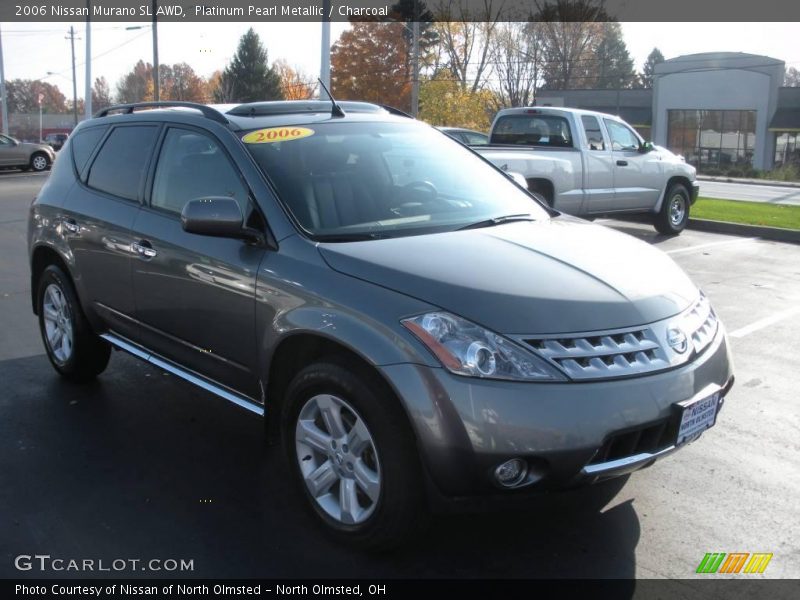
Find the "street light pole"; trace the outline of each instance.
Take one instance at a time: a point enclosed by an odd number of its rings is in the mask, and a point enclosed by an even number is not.
[[[87,14],[85,40],[85,101],[85,119],[91,118],[92,112],[92,91],[91,68],[91,23],[90,19],[91,11],[91,0],[87,0]]]
[[[331,90],[330,77],[330,12],[331,0],[323,0],[323,10],[321,40],[321,55],[320,78],[324,87]],[[322,97],[322,90],[320,90],[320,100]]]
[[[157,19],[157,0],[152,0],[152,11],[153,19],[152,26],[153,48],[153,85],[154,101],[160,101],[160,86],[159,69],[158,46]]]
[[[75,62],[75,47],[74,49],[75,34],[74,27],[71,25],[69,32],[69,38],[71,42],[72,71],[73,93],[73,107],[74,125],[77,126],[78,122],[77,99],[76,67]]]
[[[0,113],[0,117],[2,120],[2,133],[8,135],[9,131],[6,89],[3,58],[2,43],[2,35],[0,32],[0,102],[1,106]]]

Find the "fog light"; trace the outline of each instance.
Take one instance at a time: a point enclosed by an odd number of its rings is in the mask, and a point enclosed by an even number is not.
[[[527,464],[523,459],[515,458],[507,461],[498,466],[494,471],[495,477],[499,484],[505,487],[513,487],[521,483],[527,475],[528,469]]]

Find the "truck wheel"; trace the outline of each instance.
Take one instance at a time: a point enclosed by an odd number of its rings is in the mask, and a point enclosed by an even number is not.
[[[664,235],[678,235],[685,228],[689,218],[690,202],[690,196],[688,191],[684,185],[677,183],[671,185],[667,190],[660,212],[656,216],[654,222],[655,229],[660,233]]]
[[[37,301],[40,330],[48,357],[54,368],[65,378],[77,382],[84,382],[93,379],[107,367],[110,355],[110,345],[94,334],[83,313],[71,282],[61,269],[54,265],[49,265],[44,271],[38,282]]]
[[[313,512],[333,536],[344,542],[365,548],[386,550],[400,545],[418,532],[425,521],[426,512],[423,483],[415,443],[405,415],[394,399],[381,392],[381,387],[343,363],[327,361],[310,365],[297,374],[288,387],[282,423],[282,435],[289,468]]]

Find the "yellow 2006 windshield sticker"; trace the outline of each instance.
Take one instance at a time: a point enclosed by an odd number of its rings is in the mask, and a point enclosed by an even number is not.
[[[274,128],[269,128],[253,131],[242,137],[243,143],[252,144],[271,143],[287,141],[313,136],[315,132],[311,129],[303,127],[276,127]]]

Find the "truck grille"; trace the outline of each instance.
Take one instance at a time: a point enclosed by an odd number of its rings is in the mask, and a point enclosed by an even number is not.
[[[631,376],[658,371],[684,364],[703,351],[715,337],[718,327],[718,321],[709,302],[704,295],[695,304],[678,316],[645,326],[600,332],[542,337],[523,336],[519,339],[573,379],[600,379]],[[667,344],[669,331],[677,328],[686,335],[687,347],[682,353]]]

